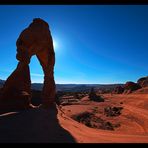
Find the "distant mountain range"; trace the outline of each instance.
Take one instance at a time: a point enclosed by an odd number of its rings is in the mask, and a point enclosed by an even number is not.
[[[56,87],[57,91],[73,92],[84,91],[89,91],[92,87],[96,89],[105,89],[105,90],[109,89],[113,89],[117,86],[121,86],[124,84],[56,84]],[[32,83],[32,84],[31,88],[35,90],[42,90],[43,84],[41,83]],[[0,87],[2,87],[5,81],[6,80],[1,80],[0,78]]]

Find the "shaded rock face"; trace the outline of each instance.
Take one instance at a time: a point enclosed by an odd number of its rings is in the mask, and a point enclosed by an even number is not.
[[[121,86],[117,86],[113,91],[113,93],[118,94],[122,94],[124,92],[124,88]]]
[[[17,67],[13,73],[9,76],[4,85],[1,92],[0,97],[0,106],[5,106],[5,108],[9,108],[20,105],[20,109],[24,105],[18,102],[26,102],[23,108],[27,108],[31,98],[31,86],[30,73],[29,66],[30,60],[33,55],[36,55],[42,67],[44,74],[44,83],[42,92],[41,96],[42,100],[42,103],[48,105],[52,104],[55,100],[55,96],[56,92],[55,88],[54,73],[55,55],[53,46],[53,42],[51,34],[49,28],[48,23],[47,23],[43,20],[39,18],[35,18],[37,19],[33,19],[33,22],[26,29],[22,31],[16,43],[17,48],[17,52],[16,57],[19,62]],[[21,101],[23,100],[28,100],[26,101]]]
[[[143,77],[139,79],[138,78],[137,84],[138,84],[142,87],[147,87],[148,85],[148,75],[147,77]]]
[[[29,66],[27,65],[25,65],[19,62],[16,69],[14,71],[7,79],[7,80],[4,85],[2,89],[1,88],[0,101],[0,110],[4,110],[19,109],[24,109],[29,107],[30,102],[31,86],[30,73]]]
[[[130,93],[141,88],[139,84],[129,81],[130,82],[126,82],[126,84],[124,86],[124,93]]]

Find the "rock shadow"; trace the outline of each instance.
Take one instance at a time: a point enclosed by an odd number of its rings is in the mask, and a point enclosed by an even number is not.
[[[6,115],[0,116],[0,143],[73,143],[77,142],[75,140],[70,133],[61,127],[58,121],[57,116],[58,111],[57,110],[52,108],[47,110],[48,109],[44,109],[40,108],[38,109],[32,109],[14,113]]]

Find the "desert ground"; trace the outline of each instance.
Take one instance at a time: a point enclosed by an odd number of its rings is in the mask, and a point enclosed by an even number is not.
[[[85,97],[83,102],[84,102],[88,105],[76,105],[66,106],[62,107],[66,115],[65,119],[60,117],[59,115],[60,122],[64,129],[68,130],[71,134],[75,138],[77,142],[92,143],[147,143],[148,141],[148,94],[123,94],[119,95],[119,94],[114,95],[107,94],[103,95],[105,98],[105,102],[91,102],[87,101],[87,97]],[[79,114],[81,112],[92,110],[97,107],[98,107],[98,114],[104,119],[113,123],[117,123],[121,125],[113,130],[115,131],[90,128],[77,122],[72,120],[71,118],[67,118],[67,116],[70,117],[75,114]],[[121,115],[120,115],[116,117],[105,117],[102,112],[105,106],[122,106],[123,108]],[[124,104],[119,104],[122,102]]]
[[[15,142],[44,143],[57,143],[61,142],[70,143],[129,143],[148,143],[148,93],[140,93],[140,91],[136,93],[126,94],[100,94],[104,98],[104,102],[100,102],[90,101],[87,95],[81,99],[78,103],[74,103],[70,105],[56,105],[56,109],[52,108],[47,110],[40,108],[36,109],[32,109],[24,111],[14,112],[5,113],[0,115],[0,142],[3,143]],[[96,126],[92,127],[87,126],[81,122],[79,122],[73,118],[85,112],[93,114],[96,118],[91,118]],[[107,116],[103,109],[110,106],[122,107],[121,114],[114,116]],[[109,122],[112,128],[107,128],[104,123]]]

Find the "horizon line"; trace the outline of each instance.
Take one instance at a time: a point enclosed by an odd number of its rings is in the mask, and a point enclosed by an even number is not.
[[[125,84],[123,83],[54,83],[57,85],[110,85],[121,84]],[[30,84],[42,84],[44,83],[34,82],[32,83]]]

